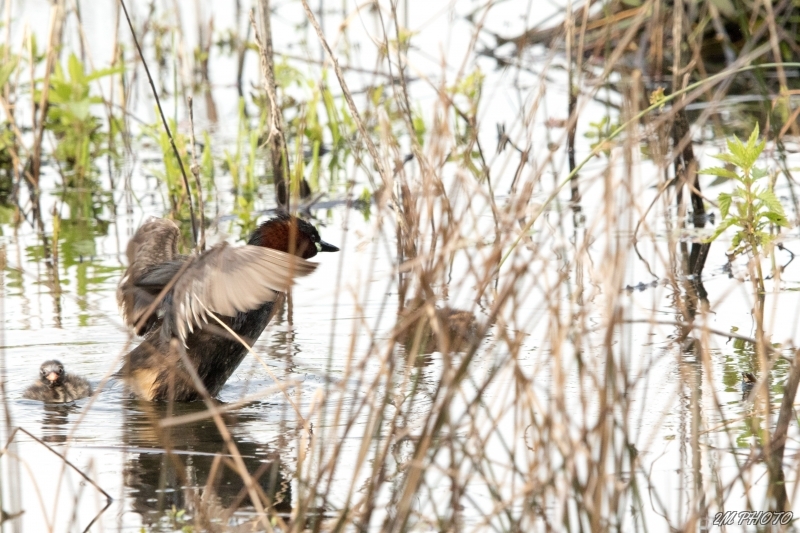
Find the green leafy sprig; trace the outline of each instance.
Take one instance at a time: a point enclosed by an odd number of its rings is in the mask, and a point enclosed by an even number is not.
[[[721,221],[715,232],[707,241],[713,241],[730,227],[736,227],[737,231],[732,240],[731,249],[733,256],[748,252],[755,256],[770,246],[777,235],[770,232],[770,226],[790,227],[782,206],[769,184],[764,186],[759,182],[770,174],[766,170],[755,165],[766,144],[766,139],[758,143],[759,129],[757,124],[746,144],[736,137],[727,141],[728,152],[713,156],[729,165],[729,167],[715,167],[702,170],[701,174],[712,175],[735,180],[737,188],[731,193],[720,193],[718,197]]]

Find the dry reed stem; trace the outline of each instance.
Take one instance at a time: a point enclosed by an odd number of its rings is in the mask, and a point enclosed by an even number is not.
[[[354,102],[338,62],[329,46],[315,17],[310,9],[306,0],[301,0],[308,19],[311,23],[333,67],[349,109],[355,123],[363,140],[366,145],[375,166],[382,179],[384,188],[391,190],[391,179],[385,168],[383,162],[371,137],[367,131],[359,111]]]
[[[194,177],[197,190],[198,205],[198,209],[200,213],[200,236],[197,243],[196,249],[196,253],[202,253],[205,249],[206,244],[205,239],[205,221],[203,195],[203,189],[200,177],[200,169],[196,155],[196,145],[193,115],[193,100],[190,95],[187,100],[190,124],[190,136],[192,164],[190,170]]]
[[[270,147],[270,156],[277,200],[280,205],[291,211],[291,176],[282,110],[278,103],[277,90],[274,68],[274,54],[272,45],[271,16],[269,0],[258,0],[257,5],[260,20],[264,31],[263,42],[259,35],[254,13],[250,11],[250,21],[254,34],[254,38],[259,51],[261,72],[264,79],[264,87],[270,103],[270,129],[267,141]],[[281,199],[281,191],[284,197]]]
[[[26,166],[30,168],[30,186],[38,196],[39,177],[46,116],[49,103],[50,78],[57,56],[57,50],[60,46],[61,40],[63,0],[59,0],[54,6],[51,12],[50,26],[47,51],[47,58],[41,94],[39,99],[38,106],[34,106],[32,111],[33,119],[32,125],[35,129],[35,134],[31,158]],[[31,67],[31,81],[33,87],[33,61]],[[36,116],[37,108],[39,112],[38,120]],[[35,104],[32,97],[32,104]]]
[[[279,380],[258,354],[254,351],[250,345],[246,342],[214,313],[209,311],[200,299],[195,295],[196,302],[201,306],[208,316],[212,317],[222,328],[238,342],[247,349],[248,353],[254,356],[266,371],[272,380],[277,384],[289,403],[293,408],[301,423],[307,431],[310,431],[307,421],[303,416],[299,408],[285,390],[290,387]],[[219,412],[215,406],[215,412]]]

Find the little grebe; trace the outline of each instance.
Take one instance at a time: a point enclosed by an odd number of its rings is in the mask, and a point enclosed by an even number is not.
[[[56,360],[50,360],[42,364],[40,368],[40,380],[28,388],[23,394],[23,398],[51,403],[62,403],[71,402],[91,395],[92,391],[88,381],[78,376],[66,374],[62,363]]]
[[[448,307],[440,308],[433,308],[433,317],[428,307],[411,301],[406,308],[400,313],[397,340],[404,345],[407,351],[416,351],[418,355],[441,351],[457,352],[466,351],[479,340],[477,336],[478,329],[476,318],[472,313]]]
[[[215,397],[247,353],[247,348],[220,325],[211,313],[251,346],[257,340],[272,316],[275,301],[288,290],[294,278],[311,273],[317,265],[306,260],[321,252],[333,252],[339,249],[321,240],[317,231],[311,224],[290,215],[282,214],[262,224],[251,235],[247,245],[235,248],[224,242],[193,257],[177,254],[179,229],[175,223],[165,219],[151,218],[139,228],[127,246],[129,266],[118,287],[117,297],[124,320],[146,339],[127,355],[120,375],[138,396],[150,400],[192,401],[201,397],[175,349],[171,349],[171,339],[177,339],[174,348],[184,349],[209,394]],[[153,311],[149,309],[165,288],[166,294]]]
[[[757,378],[754,373],[748,372],[741,372],[742,378],[742,388],[743,392],[748,392],[752,390],[757,382]]]

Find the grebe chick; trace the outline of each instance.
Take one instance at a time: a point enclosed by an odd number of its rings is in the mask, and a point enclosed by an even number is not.
[[[40,377],[39,381],[30,386],[23,394],[23,398],[51,403],[67,403],[92,395],[92,390],[88,381],[79,376],[67,374],[62,363],[56,360],[50,360],[43,363],[40,368]]]

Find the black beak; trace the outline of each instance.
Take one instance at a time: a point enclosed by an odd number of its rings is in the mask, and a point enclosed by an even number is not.
[[[339,251],[339,248],[335,246],[324,241],[320,240],[318,244],[319,244],[319,251],[322,252],[335,252]]]

